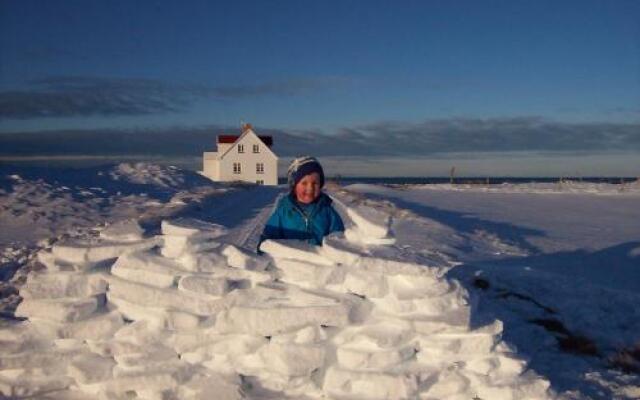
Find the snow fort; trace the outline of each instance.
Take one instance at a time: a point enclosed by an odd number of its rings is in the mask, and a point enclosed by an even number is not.
[[[0,329],[0,393],[6,398],[32,397],[43,399],[258,399],[262,398],[321,399],[542,399],[554,397],[548,382],[527,369],[527,363],[501,340],[502,324],[496,320],[481,320],[474,298],[456,281],[443,277],[447,269],[409,257],[394,244],[390,215],[342,192],[334,197],[347,226],[346,233],[326,236],[322,248],[286,240],[264,242],[261,256],[227,241],[228,228],[194,219],[180,218],[161,221],[161,235],[148,235],[134,219],[111,224],[93,239],[60,241],[37,254],[43,270],[31,273],[19,293],[22,298],[15,315],[25,320]]]

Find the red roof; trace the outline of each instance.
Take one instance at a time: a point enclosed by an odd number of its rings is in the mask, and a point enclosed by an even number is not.
[[[239,137],[239,135],[218,135],[217,138],[217,143],[234,143]]]
[[[236,142],[235,141],[239,138],[239,135],[218,135],[217,138],[217,143],[227,143],[231,144]],[[271,147],[273,143],[273,139],[272,136],[258,136],[262,141],[263,143],[269,147]]]

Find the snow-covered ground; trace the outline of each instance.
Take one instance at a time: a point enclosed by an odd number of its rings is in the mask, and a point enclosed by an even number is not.
[[[503,339],[517,347],[519,354],[529,359],[529,367],[549,379],[556,390],[567,395],[574,392],[576,398],[640,398],[640,310],[637,306],[640,302],[640,182],[622,185],[565,182],[552,184],[456,185],[423,185],[387,187],[357,184],[347,188],[351,191],[366,195],[369,201],[389,201],[405,215],[397,221],[396,234],[398,240],[425,251],[446,253],[457,264],[447,275],[461,281],[471,291],[481,292],[481,305],[505,324]]]
[[[263,246],[264,256],[253,253],[261,228],[282,188],[214,184],[192,172],[149,164],[124,164],[78,170],[0,169],[0,264],[2,305],[0,323],[0,393],[6,397],[74,399],[239,399],[324,398],[347,399],[449,399],[640,398],[640,310],[640,271],[640,184],[598,185],[581,183],[481,186],[436,185],[392,187],[361,185],[327,188],[347,226],[345,234],[328,237],[321,249],[293,241],[267,241]]]

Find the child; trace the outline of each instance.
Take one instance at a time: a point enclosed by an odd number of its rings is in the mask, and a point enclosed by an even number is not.
[[[269,239],[294,239],[303,240],[316,245],[322,245],[323,237],[333,232],[345,230],[342,219],[331,205],[332,199],[321,191],[324,184],[324,176],[323,169],[315,157],[305,156],[294,159],[288,169],[289,194],[281,198],[265,227],[259,242]]]

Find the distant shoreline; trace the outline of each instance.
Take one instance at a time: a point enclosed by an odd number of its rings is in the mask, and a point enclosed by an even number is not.
[[[0,156],[0,175],[19,169],[53,169],[58,168],[81,169],[116,165],[122,162],[135,163],[139,162],[154,163],[165,165],[173,165],[188,170],[199,171],[200,162],[194,162],[194,159],[199,161],[198,157],[148,157],[142,160],[139,156],[104,156],[81,155],[77,156],[35,156],[31,157],[13,156]],[[607,183],[616,184],[634,182],[640,178],[635,176],[606,176],[455,176],[452,182],[456,184],[492,184],[515,183],[552,183],[562,181],[580,181],[594,183]],[[447,176],[347,176],[327,174],[327,179],[343,183],[396,184],[442,184],[451,183],[451,177]],[[286,177],[279,177],[279,184],[286,184]]]
[[[456,177],[453,181],[454,184],[492,184],[515,183],[555,183],[561,181],[579,181],[593,183],[609,183],[616,184],[634,182],[640,178],[634,177]],[[450,177],[345,177],[335,178],[329,177],[326,179],[336,181],[340,183],[359,183],[382,184],[442,184],[451,183]],[[287,183],[285,178],[281,183]]]

